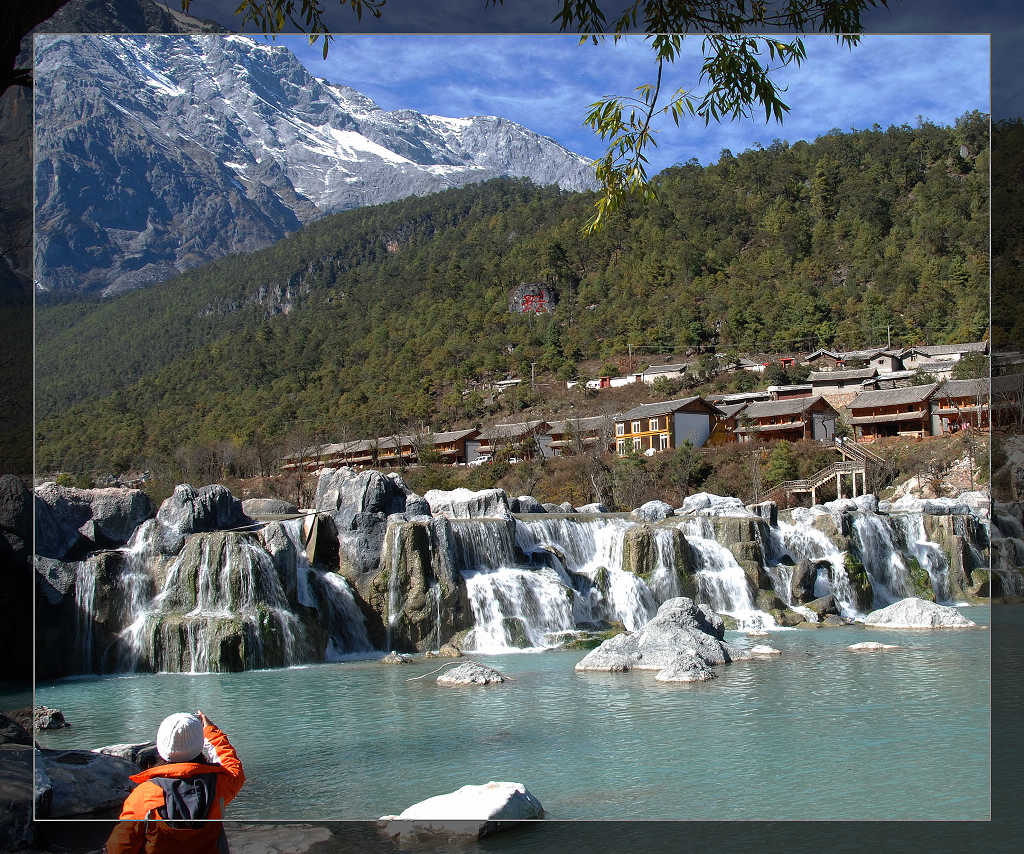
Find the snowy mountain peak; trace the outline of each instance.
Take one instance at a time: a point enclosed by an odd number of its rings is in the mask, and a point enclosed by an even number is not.
[[[36,41],[37,223],[36,270],[41,289],[115,292],[147,284],[222,255],[265,245],[324,213],[426,193],[498,176],[524,177],[573,191],[596,186],[588,160],[514,122],[494,116],[454,117],[427,115],[408,109],[387,111],[350,86],[313,77],[286,47],[244,36],[114,35],[53,35]]]

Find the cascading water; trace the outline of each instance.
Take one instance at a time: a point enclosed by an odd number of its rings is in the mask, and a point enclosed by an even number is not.
[[[873,603],[877,609],[913,595],[913,585],[907,568],[893,539],[892,532],[888,524],[876,514],[859,512],[854,515],[853,527],[854,539],[872,587]]]
[[[80,668],[82,672],[90,672],[93,668],[92,660],[93,654],[93,628],[95,617],[95,567],[92,560],[84,560],[76,564],[75,585],[75,635],[78,640],[79,650]]]
[[[480,652],[506,651],[510,648],[546,647],[551,645],[551,635],[571,631],[574,627],[571,591],[562,584],[552,569],[531,570],[504,567],[477,572],[463,571],[474,619],[474,627],[467,641],[468,645]]]
[[[400,529],[394,525],[389,532],[391,539],[390,547],[391,563],[388,580],[387,617],[386,632],[386,648],[390,651],[392,646],[391,642],[393,627],[399,615],[399,586],[400,552],[399,545]]]
[[[564,568],[519,566],[514,530],[508,523],[488,520],[451,520],[450,529],[454,543],[455,563],[465,582],[475,625],[464,642],[468,648],[490,652],[552,645],[549,634],[570,631],[574,628],[574,592]]]
[[[813,592],[816,597],[832,595],[842,616],[852,619],[860,615],[845,566],[845,554],[824,533],[813,526],[814,512],[804,508],[797,508],[792,511],[793,525],[780,519],[778,523],[778,536],[785,554],[794,560],[828,561],[828,568],[820,568],[815,578]],[[786,584],[791,596],[792,569]]]
[[[710,519],[702,517],[686,520],[683,528],[685,536],[700,568],[696,573],[698,600],[705,602],[718,612],[734,616],[740,629],[754,629],[771,628],[777,625],[772,616],[755,608],[751,595],[749,581],[731,551],[717,542]]]
[[[300,605],[316,609],[327,630],[327,643],[323,658],[328,661],[337,661],[358,653],[372,651],[372,645],[368,638],[364,616],[347,581],[337,573],[318,570],[309,563],[303,543],[302,519],[283,521],[281,526],[295,549],[296,595]]]
[[[555,555],[557,566],[565,569],[564,583],[588,602],[590,620],[620,621],[627,630],[639,629],[654,616],[660,601],[644,581],[632,573],[622,569],[623,542],[627,531],[637,523],[625,519],[615,518],[603,519],[536,518],[526,521],[517,519],[516,542],[526,556]],[[670,570],[665,571],[674,575],[674,554],[669,551]],[[590,584],[582,585],[572,575],[584,577]],[[665,534],[671,550],[671,532],[666,530]],[[663,554],[661,547],[659,537],[659,555]]]
[[[900,531],[908,549],[918,562],[928,573],[937,603],[948,603],[952,601],[949,579],[949,564],[945,555],[937,544],[928,541],[924,526],[923,515],[916,513],[893,513],[889,517],[893,525]]]
[[[231,666],[249,669],[298,663],[300,635],[304,641],[304,630],[295,614],[291,611],[271,556],[244,535],[213,534],[194,535],[169,569],[162,589],[119,636],[128,648],[122,660],[135,670],[144,662],[156,669],[199,673],[221,668],[225,646],[240,658]]]

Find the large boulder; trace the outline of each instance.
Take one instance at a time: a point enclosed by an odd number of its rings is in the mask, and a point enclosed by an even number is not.
[[[913,597],[901,600],[886,607],[869,613],[864,619],[865,625],[880,626],[890,628],[952,628],[973,627],[977,624],[963,616],[958,609]]]
[[[685,498],[682,506],[674,511],[676,515],[690,515],[697,514],[715,516],[720,515],[743,516],[754,516],[745,506],[739,498],[728,496],[720,496],[705,492],[700,492]]]
[[[298,507],[294,504],[285,500],[276,498],[253,498],[242,501],[242,510],[245,515],[251,518],[271,518],[298,513]]]
[[[522,783],[492,781],[482,785],[468,785],[450,793],[429,798],[411,806],[397,816],[385,816],[379,819],[388,835],[402,835],[408,833],[433,833],[465,835],[477,838],[509,826],[517,821],[543,819],[544,809],[538,799],[532,795]]]
[[[746,509],[750,512],[761,517],[768,526],[775,527],[778,523],[778,507],[775,501],[767,501],[750,505]]]
[[[93,749],[93,752],[115,757],[128,761],[138,766],[141,770],[145,770],[153,766],[164,762],[157,749],[155,741],[141,743],[124,743],[109,745]]]
[[[666,502],[658,500],[651,500],[633,510],[631,514],[632,518],[645,522],[651,523],[660,521],[673,514],[673,509],[671,505]]]
[[[138,765],[124,759],[87,750],[59,750],[41,749],[36,752],[36,791],[50,790],[48,809],[45,815],[36,815],[40,818],[63,818],[81,816],[112,818],[117,817],[124,800],[136,785],[128,778],[141,770]]]
[[[32,745],[33,741],[32,735],[21,723],[5,714],[0,713],[0,745],[7,744],[11,744]]]
[[[626,632],[606,640],[574,666],[577,671],[598,670],[612,672],[621,672],[635,669],[652,670],[676,669],[690,666],[678,660],[696,656],[706,666],[723,664],[740,657],[740,653],[724,641],[724,626],[722,618],[705,605],[697,605],[689,598],[677,597],[663,603],[654,618],[636,632]]]
[[[507,494],[501,489],[488,489],[475,491],[464,488],[459,488],[452,490],[430,490],[424,495],[433,516],[454,519],[466,519],[491,518],[508,519],[512,518]]]
[[[609,512],[607,508],[603,503],[596,502],[594,503],[589,503],[576,508],[576,512],[582,514],[601,514]]]
[[[542,503],[533,497],[528,495],[523,495],[513,499],[513,512],[524,513],[544,513],[545,511]]]
[[[438,684],[450,686],[465,685],[481,685],[502,683],[506,681],[506,677],[496,669],[473,661],[466,661],[442,673],[436,680]]]
[[[472,625],[472,613],[457,556],[458,551],[452,528],[456,524],[444,518],[404,521],[398,516],[388,520],[378,563],[365,573],[358,575],[342,570],[371,610],[372,619],[368,621],[371,641],[382,647],[390,639],[390,648],[408,651],[433,650],[460,631]]]
[[[716,677],[715,672],[696,656],[681,656],[672,663],[657,673],[655,679],[662,682],[677,682],[688,683],[708,681]]]
[[[203,486],[197,490],[186,483],[176,487],[172,495],[165,499],[156,514],[159,550],[165,554],[177,554],[182,548],[188,535],[197,532],[205,532],[242,527],[252,522],[244,513],[241,501],[233,496],[226,486],[218,484]]]
[[[10,550],[15,552],[26,551],[31,545],[33,522],[33,497],[31,492],[22,480],[15,475],[7,474],[0,477],[0,533],[6,541]]]
[[[78,489],[47,482],[36,488],[37,508],[37,542],[43,545],[41,550],[37,545],[37,553],[56,558],[63,558],[75,551],[125,545],[138,525],[153,515],[152,505],[147,495],[140,490],[116,488]],[[45,505],[46,510],[38,512],[39,505]]]
[[[35,789],[39,796],[34,798],[33,775],[33,748],[29,745],[14,743],[0,744],[0,851],[22,851],[33,850],[36,837],[33,815],[34,799],[41,818],[47,809],[51,792],[42,786]]]

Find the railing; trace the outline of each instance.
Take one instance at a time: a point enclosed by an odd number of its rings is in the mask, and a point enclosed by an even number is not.
[[[776,496],[786,495],[798,492],[811,492],[823,485],[833,477],[840,474],[866,475],[866,464],[862,462],[840,461],[814,473],[807,478],[782,482],[771,489],[766,495],[764,500],[776,500]]]

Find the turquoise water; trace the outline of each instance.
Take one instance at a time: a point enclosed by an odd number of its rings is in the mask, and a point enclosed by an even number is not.
[[[656,683],[653,672],[576,674],[573,670],[583,651],[472,657],[497,667],[513,679],[502,686],[442,688],[432,678],[409,680],[450,662],[430,658],[403,667],[367,661],[238,674],[177,674],[82,678],[38,685],[36,701],[63,709],[73,728],[39,735],[43,746],[82,747],[151,739],[162,717],[175,710],[201,708],[229,734],[245,765],[248,782],[229,812],[233,819],[370,819],[468,783],[507,780],[524,782],[554,819],[987,819],[989,815],[989,631],[889,631],[847,628],[774,632],[765,640],[726,633],[737,643],[767,642],[783,651],[782,657],[715,668],[720,678],[697,686]],[[844,647],[866,639],[898,644],[904,648],[884,653],[853,653]],[[988,624],[988,608],[963,609],[979,623]]]

